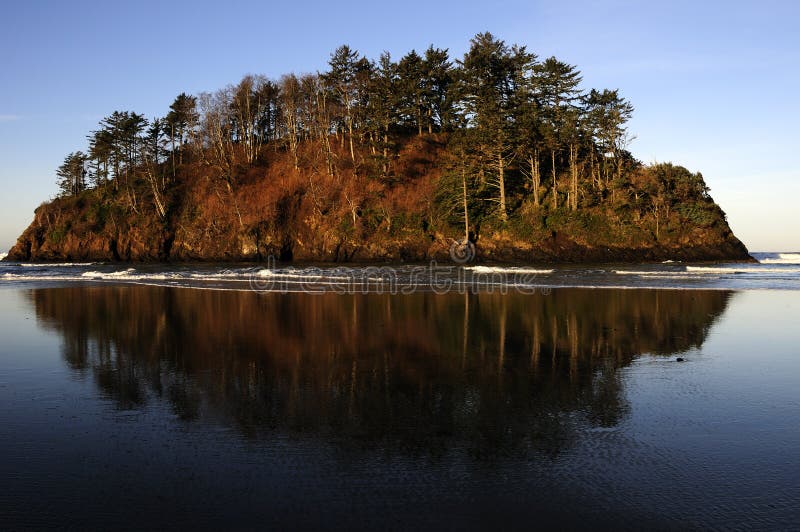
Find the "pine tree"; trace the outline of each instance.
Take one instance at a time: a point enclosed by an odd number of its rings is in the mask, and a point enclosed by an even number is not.
[[[536,97],[540,103],[542,108],[544,143],[549,151],[552,176],[552,205],[555,210],[558,206],[558,200],[557,157],[565,146],[564,137],[569,126],[570,113],[580,96],[579,86],[582,79],[579,72],[574,66],[562,62],[551,56],[542,63],[536,65],[536,83],[537,93]]]
[[[87,172],[85,168],[87,157],[83,152],[79,151],[70,153],[66,156],[63,163],[59,167],[56,172],[58,179],[58,185],[61,191],[61,195],[66,196],[76,195],[83,191],[86,187],[85,179]]]
[[[474,127],[477,134],[475,138],[483,152],[483,164],[494,176],[493,184],[498,190],[497,202],[500,220],[505,222],[509,216],[506,194],[506,168],[515,155],[518,132],[514,118],[517,114],[518,99],[516,93],[517,86],[515,82],[520,76],[519,71],[528,67],[533,60],[523,48],[512,50],[502,41],[496,39],[489,33],[482,33],[472,39],[470,49],[461,61],[462,77],[463,103],[469,127]]]
[[[196,109],[197,103],[196,97],[182,93],[178,95],[170,106],[170,111],[165,118],[171,141],[172,151],[172,155],[173,175],[175,170],[175,153],[176,151],[175,142],[177,138],[179,158],[178,164],[182,164],[183,160],[183,148],[185,140],[185,136],[198,121],[199,115]]]
[[[448,129],[452,121],[452,107],[451,92],[450,88],[453,82],[452,65],[449,58],[447,49],[440,49],[430,46],[426,51],[422,66],[422,85],[423,105],[428,133],[432,133],[435,126],[442,130]]]
[[[609,158],[613,160],[613,165],[618,177],[622,169],[623,152],[627,138],[627,130],[625,125],[631,117],[634,109],[632,105],[619,95],[619,90],[603,90],[602,92],[592,89],[585,99],[587,110],[587,128],[595,141],[599,151],[603,169],[603,184],[608,187],[610,170]]]
[[[415,125],[418,135],[422,135],[423,129],[424,114],[423,105],[425,92],[424,79],[424,66],[422,57],[414,50],[413,50],[400,59],[398,65],[399,85],[399,111],[405,122]]]
[[[398,105],[399,101],[398,76],[398,65],[392,61],[389,52],[383,52],[380,57],[375,69],[375,73],[368,89],[370,94],[368,110],[370,133],[377,140],[372,146],[376,145],[381,149],[382,165],[382,172],[385,177],[389,171],[389,152],[392,148],[390,141],[390,130],[398,123]]]
[[[354,132],[354,117],[359,98],[357,80],[357,75],[359,67],[359,53],[346,45],[342,45],[332,54],[329,63],[329,71],[322,77],[343,109],[343,121],[348,134],[351,159],[355,166],[356,160],[353,140]]]

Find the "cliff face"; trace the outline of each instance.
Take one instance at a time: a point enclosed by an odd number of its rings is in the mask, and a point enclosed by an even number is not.
[[[398,152],[390,177],[375,177],[366,154],[361,165],[341,165],[333,177],[315,165],[311,146],[298,169],[283,151],[273,151],[257,165],[238,167],[231,178],[220,177],[220,170],[197,163],[182,165],[176,175],[156,185],[140,176],[121,183],[109,183],[75,196],[56,199],[37,208],[32,224],[23,232],[5,260],[22,261],[248,261],[268,259],[329,262],[449,260],[449,249],[454,240],[464,238],[460,211],[442,198],[444,145],[441,136],[409,139]],[[533,204],[522,176],[513,196],[516,202],[508,222],[500,223],[495,215],[471,213],[470,227],[479,260],[534,262],[596,262],[752,260],[743,244],[733,235],[720,208],[708,196],[680,193],[679,185],[688,172],[676,166],[676,177],[662,177],[652,168],[639,169],[625,199],[585,199],[576,211]],[[675,180],[671,193],[659,192],[659,201],[643,202],[644,191],[659,180]],[[165,215],[158,214],[158,201],[166,205]]]

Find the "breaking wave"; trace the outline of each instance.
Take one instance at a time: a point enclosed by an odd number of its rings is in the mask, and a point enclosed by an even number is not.
[[[7,285],[19,282],[136,284],[221,290],[315,291],[327,285],[333,291],[351,290],[361,292],[403,289],[435,290],[460,288],[479,291],[522,287],[545,288],[575,287],[588,288],[757,289],[800,289],[800,264],[718,264],[714,265],[646,264],[625,266],[567,265],[554,268],[479,265],[463,266],[453,264],[362,266],[294,266],[238,265],[230,266],[195,264],[149,264],[137,265],[106,263],[71,263],[27,264],[1,263],[0,268],[0,284]],[[800,255],[787,253],[782,258],[775,254],[774,259],[793,260]]]
[[[539,269],[523,267],[504,267],[482,266],[470,266],[465,268],[465,270],[471,271],[476,274],[498,273],[521,274],[549,274],[553,273],[554,269]]]
[[[800,264],[800,253],[778,253],[776,257],[765,257],[759,261],[763,264]]]
[[[721,274],[742,274],[751,273],[762,274],[785,273],[800,273],[800,267],[796,268],[767,268],[756,266],[741,266],[719,267],[691,266],[687,266],[687,272]]]
[[[43,269],[63,267],[78,267],[89,266],[98,264],[94,262],[78,263],[64,262],[66,263],[19,263],[15,265],[26,268],[38,268]]]

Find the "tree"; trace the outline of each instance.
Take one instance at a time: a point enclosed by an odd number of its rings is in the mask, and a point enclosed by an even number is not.
[[[143,169],[145,177],[150,185],[154,203],[157,212],[162,219],[166,216],[166,208],[163,196],[165,185],[165,180],[160,165],[160,157],[162,144],[164,140],[165,131],[164,126],[164,119],[154,118],[151,122],[146,134],[145,139],[144,160]]]
[[[58,177],[58,184],[61,191],[61,195],[66,196],[76,195],[83,191],[86,187],[85,179],[87,173],[85,167],[87,156],[80,151],[70,153],[66,156],[63,163],[57,169],[56,174]]]
[[[412,124],[416,127],[418,136],[422,136],[424,119],[423,102],[425,93],[424,78],[425,67],[422,57],[413,49],[399,60],[397,69],[399,94],[398,105],[398,110],[401,116],[406,123]]]
[[[260,145],[277,138],[277,131],[281,110],[280,89],[279,85],[273,81],[262,76],[258,76],[254,96],[256,103],[255,131]]]
[[[199,118],[196,108],[197,102],[197,98],[184,93],[180,93],[170,106],[170,111],[165,118],[167,127],[169,129],[172,148],[172,157],[173,175],[175,171],[175,140],[178,139],[179,158],[178,163],[183,164],[183,148],[186,134],[194,127]]]
[[[350,153],[354,166],[356,162],[353,140],[355,108],[359,100],[357,80],[357,75],[359,68],[363,68],[363,64],[360,65],[358,52],[350,49],[348,45],[342,45],[332,54],[329,63],[330,70],[324,74],[323,78],[342,106],[344,111],[343,121],[348,133]]]
[[[577,210],[579,189],[578,182],[578,164],[579,152],[585,141],[584,124],[585,116],[582,108],[576,106],[568,109],[564,112],[562,125],[561,137],[567,146],[568,150],[568,158],[570,173],[570,184],[568,192],[568,205],[572,211]]]
[[[552,205],[555,210],[558,206],[557,156],[560,152],[564,144],[564,137],[571,117],[570,111],[574,106],[580,95],[578,87],[582,79],[579,72],[574,66],[561,62],[553,56],[535,66],[537,97],[542,109],[544,143],[550,152],[551,158],[552,186]]]
[[[453,76],[452,65],[448,56],[448,50],[435,48],[431,45],[426,51],[422,66],[423,76],[422,83],[424,100],[423,105],[425,111],[428,133],[432,133],[435,124],[441,129],[447,129],[451,124],[453,119],[452,112],[453,103],[451,99],[452,94],[450,89],[453,82]]]
[[[95,187],[103,183],[109,182],[109,160],[111,159],[113,151],[113,140],[109,131],[105,129],[95,131],[88,137],[89,141],[89,149],[88,158],[94,162],[94,171],[92,175]]]
[[[145,137],[146,145],[146,149],[150,160],[156,164],[160,163],[161,150],[165,136],[165,120],[162,118],[155,118],[151,121]]]
[[[592,89],[585,99],[585,104],[587,108],[588,127],[599,149],[602,162],[604,178],[603,182],[607,187],[609,180],[609,170],[608,159],[612,159],[619,179],[622,168],[622,153],[628,140],[627,130],[625,125],[631,117],[634,109],[632,105],[619,95],[619,90],[605,90],[601,92]]]
[[[280,96],[283,126],[285,129],[285,138],[292,156],[295,170],[299,170],[299,163],[297,150],[300,137],[301,118],[303,98],[302,89],[299,79],[293,73],[282,77],[279,83],[279,92]]]
[[[378,62],[368,90],[370,94],[368,112],[369,119],[368,123],[371,128],[371,132],[380,140],[378,144],[382,154],[382,172],[385,177],[389,171],[390,129],[398,122],[398,65],[391,60],[391,55],[387,52],[382,52]]]
[[[516,69],[515,90],[515,114],[514,119],[517,132],[517,147],[518,154],[525,162],[527,169],[523,169],[522,173],[531,179],[531,190],[535,206],[540,206],[541,172],[541,157],[546,129],[543,120],[542,105],[538,98],[537,77],[533,75],[536,69],[536,57],[533,53],[526,56],[520,54],[519,58],[524,64]]]
[[[233,132],[244,156],[245,161],[250,164],[254,161],[258,154],[262,145],[268,137],[272,128],[278,96],[277,86],[263,76],[246,75],[232,90],[231,112],[232,116]]]
[[[225,180],[230,181],[233,177],[233,170],[235,162],[234,143],[234,134],[235,126],[231,112],[232,89],[230,87],[211,93],[200,93],[198,105],[201,111],[200,132],[204,143],[203,160],[210,166],[215,167],[222,173]]]
[[[476,134],[475,129],[459,128],[450,137],[448,145],[449,158],[446,163],[446,172],[440,184],[438,199],[448,212],[455,214],[456,219],[460,218],[463,224],[464,236],[462,245],[466,246],[470,245],[470,233],[473,228],[470,219],[470,212],[474,207],[474,197],[472,192],[475,188],[474,160],[475,155],[470,148],[476,144],[470,137]]]
[[[307,74],[300,77],[303,105],[302,120],[305,125],[306,138],[316,140],[325,159],[326,168],[328,176],[334,176],[335,172],[334,159],[330,141],[332,119],[329,101],[330,92],[322,76],[315,74]]]
[[[462,74],[463,103],[469,126],[476,128],[476,140],[482,148],[485,163],[494,169],[495,177],[494,184],[498,190],[499,218],[505,222],[508,217],[505,176],[507,164],[513,159],[518,132],[514,118],[517,114],[517,81],[533,65],[534,57],[523,48],[509,49],[503,41],[495,39],[490,33],[482,33],[472,39],[470,48],[461,62]]]
[[[114,167],[114,177],[116,181],[123,175],[127,184],[129,173],[141,159],[140,154],[141,144],[141,135],[148,124],[147,119],[142,115],[132,112],[126,112],[115,111],[100,122],[101,130],[94,132],[94,142],[99,145],[100,151],[96,150],[99,156],[104,156],[111,161]],[[107,153],[102,152],[107,149]]]

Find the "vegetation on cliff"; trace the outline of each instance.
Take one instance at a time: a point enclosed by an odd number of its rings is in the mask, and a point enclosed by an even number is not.
[[[254,260],[273,255],[285,259],[326,260],[414,260],[446,256],[453,243],[474,245],[480,258],[535,261],[570,260],[745,259],[748,251],[731,233],[721,209],[713,202],[701,175],[670,164],[643,165],[626,150],[631,137],[625,126],[634,109],[616,90],[582,90],[577,68],[551,57],[541,61],[523,46],[509,46],[487,32],[474,37],[464,58],[453,61],[446,50],[430,47],[422,54],[412,51],[396,62],[386,52],[373,62],[344,45],[332,53],[326,73],[286,75],[277,80],[247,74],[237,85],[196,96],[179,94],[164,117],[150,120],[134,112],[113,112],[88,136],[88,150],[69,154],[57,173],[62,194],[36,211],[36,218],[8,255],[13,260],[84,259],[139,260]]]

